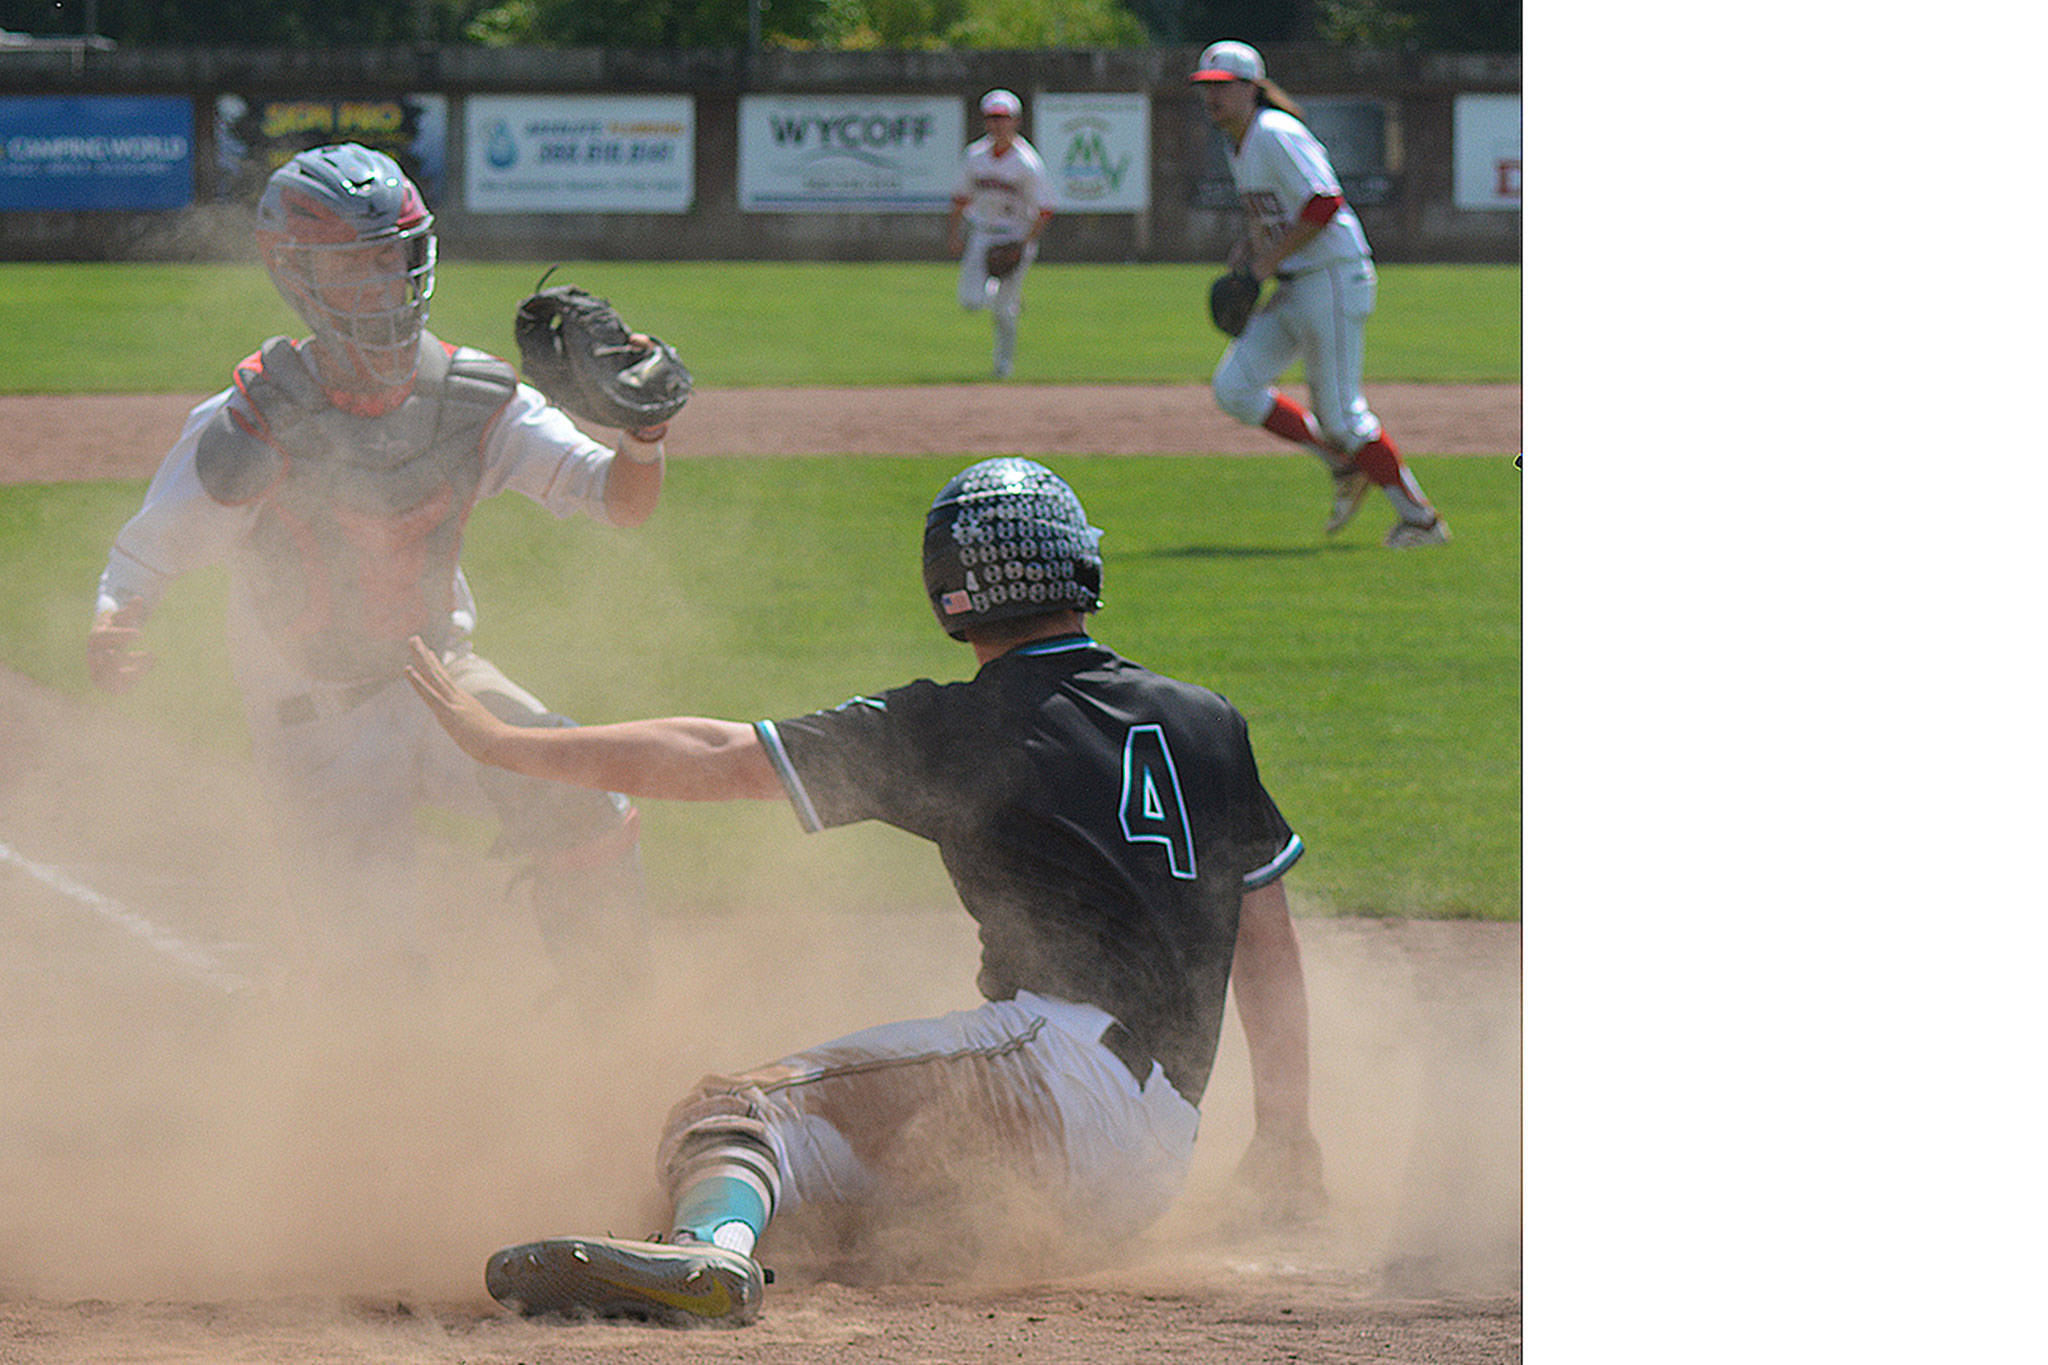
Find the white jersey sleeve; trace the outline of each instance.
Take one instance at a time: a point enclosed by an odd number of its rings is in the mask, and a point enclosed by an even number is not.
[[[478,493],[479,500],[509,490],[522,493],[560,519],[578,512],[610,525],[604,505],[604,491],[614,452],[580,430],[565,412],[549,403],[539,391],[523,382],[485,437],[483,478]]]
[[[185,573],[225,562],[256,516],[252,506],[224,506],[205,492],[198,475],[195,459],[199,433],[234,392],[228,388],[198,405],[189,413],[181,433],[153,476],[141,507],[117,535],[98,585],[95,614],[138,603],[145,613],[154,606],[170,582]]]
[[[98,586],[95,614],[138,602],[152,608],[172,579],[226,561],[248,534],[257,514],[255,505],[225,506],[209,496],[198,477],[195,457],[200,431],[234,392],[229,388],[195,407],[153,478],[142,506],[117,535]],[[581,513],[610,525],[603,498],[613,452],[587,435],[536,390],[523,383],[485,436],[483,473],[478,499],[509,490],[520,492],[558,517]]]
[[[1053,208],[1053,196],[1050,178],[1041,156],[1029,142],[1019,136],[1014,145],[1020,153],[1027,173],[1020,180],[1020,193],[1026,201],[1024,206],[1032,218]]]
[[[1255,244],[1274,242],[1298,219],[1309,201],[1320,196],[1342,196],[1342,189],[1322,145],[1300,121],[1280,109],[1261,107],[1231,163],[1234,179],[1246,208]],[[1285,271],[1307,270],[1369,254],[1358,218],[1348,205],[1338,211],[1316,238],[1281,264]]]

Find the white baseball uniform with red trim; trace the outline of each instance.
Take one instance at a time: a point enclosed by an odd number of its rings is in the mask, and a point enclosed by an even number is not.
[[[1381,435],[1381,424],[1362,394],[1363,328],[1375,302],[1377,279],[1362,225],[1347,203],[1323,146],[1299,119],[1275,107],[1259,107],[1241,144],[1228,156],[1233,178],[1245,206],[1255,250],[1274,242],[1305,215],[1325,222],[1324,230],[1278,265],[1275,292],[1223,355],[1213,382],[1220,407],[1250,426],[1262,424],[1272,408],[1274,382],[1298,359],[1302,362],[1315,416],[1327,436],[1351,450]]]
[[[1037,242],[1028,243],[1021,266],[1003,281],[992,281],[983,262],[988,245],[996,242],[1024,240],[1038,219],[1051,211],[1053,197],[1045,165],[1033,146],[1020,135],[998,155],[992,137],[985,136],[967,147],[954,190],[954,203],[965,205],[966,239],[959,279],[959,302],[967,309],[993,308],[1000,315],[1014,318],[1021,307],[1021,283],[1037,253]]]

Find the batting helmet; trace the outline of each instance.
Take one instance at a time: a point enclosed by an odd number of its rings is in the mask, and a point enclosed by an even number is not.
[[[319,337],[354,361],[372,381],[400,385],[410,379],[434,288],[436,250],[432,216],[418,190],[390,156],[356,144],[338,144],[300,152],[271,175],[257,209],[257,241],[277,289]]]
[[[935,498],[926,518],[923,545],[923,579],[938,622],[954,639],[964,639],[967,627],[1070,608],[1091,612],[1101,605],[1102,560],[1098,549],[1101,532],[1088,524],[1082,504],[1067,483],[1041,464],[1015,456],[978,462],[950,480]]]

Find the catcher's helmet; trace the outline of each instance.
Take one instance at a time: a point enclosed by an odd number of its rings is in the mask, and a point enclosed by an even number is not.
[[[271,175],[257,209],[257,241],[276,287],[317,335],[362,367],[366,378],[391,385],[409,381],[433,292],[436,249],[432,216],[418,190],[389,155],[355,144],[337,144],[300,152]]]
[[[1089,525],[1078,497],[1060,477],[1034,461],[1013,456],[980,461],[951,479],[935,498],[926,518],[923,546],[923,571],[926,590],[940,626],[956,639],[964,639],[967,627],[1069,608],[1090,612],[1101,605],[1102,560],[1099,551],[1100,530]]]

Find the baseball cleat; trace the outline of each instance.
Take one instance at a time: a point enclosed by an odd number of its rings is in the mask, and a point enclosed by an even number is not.
[[[1427,524],[1400,521],[1390,530],[1384,542],[1386,548],[1397,549],[1413,548],[1448,542],[1452,537],[1442,517],[1438,516]]]
[[[1333,502],[1325,528],[1326,534],[1334,535],[1351,521],[1374,486],[1368,475],[1362,469],[1333,473]]]
[[[764,1289],[764,1271],[751,1257],[709,1244],[686,1241],[672,1244],[594,1237],[546,1239],[503,1249],[491,1257],[485,1269],[486,1288],[493,1298],[526,1315],[644,1319],[670,1325],[705,1323],[739,1327],[757,1316]]]

